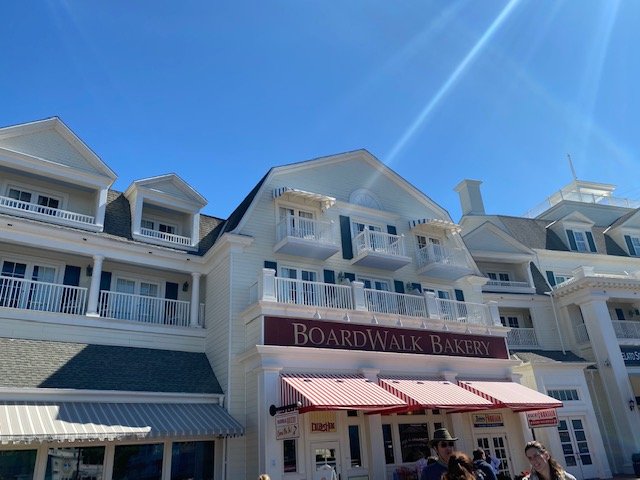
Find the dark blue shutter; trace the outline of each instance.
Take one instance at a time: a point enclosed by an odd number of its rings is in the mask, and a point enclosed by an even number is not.
[[[567,236],[569,241],[570,247],[571,250],[576,251],[577,249],[577,247],[573,231],[569,229],[567,229],[566,232],[567,232]]]
[[[277,276],[277,262],[271,261],[264,261],[264,268],[271,269],[275,270]]]
[[[397,235],[397,231],[395,226],[391,225],[387,225],[387,233],[391,234],[392,235]]]
[[[548,280],[550,286],[552,286],[552,287],[556,285],[555,276],[553,272],[551,271],[546,271],[547,280]]]
[[[344,259],[353,259],[353,250],[351,237],[350,218],[346,216],[339,216],[341,235],[342,250],[342,254]]]
[[[176,300],[178,299],[178,293],[179,287],[178,283],[172,282],[166,282],[165,285],[165,299]]]
[[[349,280],[352,282],[356,280],[356,276],[355,273],[351,273],[345,272],[343,274],[344,278]]]
[[[326,270],[325,268],[324,273],[324,283],[333,284],[335,284],[335,272],[332,270]]]
[[[422,292],[422,287],[420,283],[411,283],[411,286],[413,290],[418,290],[421,294]]]
[[[586,235],[588,244],[591,252],[596,252],[596,248],[593,237],[592,233],[589,231],[586,232]]]
[[[102,291],[109,291],[110,289],[111,283],[111,279],[112,275],[111,272],[103,271],[101,272],[100,289]]]
[[[629,253],[631,256],[635,256],[636,254],[635,248],[634,247],[630,236],[628,235],[626,235],[624,236],[626,244],[628,248]]]
[[[457,301],[465,301],[463,291],[458,289],[454,289],[455,296]]]
[[[404,283],[403,282],[398,280],[394,280],[394,289],[396,293],[401,293],[401,294],[405,293]]]
[[[81,271],[81,267],[76,266],[66,265],[64,274],[63,283],[64,285],[75,286],[79,286],[79,283]]]

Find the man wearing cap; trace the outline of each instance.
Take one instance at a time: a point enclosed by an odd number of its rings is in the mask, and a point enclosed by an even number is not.
[[[437,461],[426,466],[422,471],[420,478],[420,480],[440,480],[443,474],[447,472],[448,468],[448,461],[454,450],[454,442],[459,439],[452,437],[448,430],[443,428],[435,430],[430,446],[436,451],[437,457]]]

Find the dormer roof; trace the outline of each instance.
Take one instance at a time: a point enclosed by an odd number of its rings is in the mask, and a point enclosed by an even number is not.
[[[142,194],[146,199],[163,205],[168,204],[172,205],[175,209],[187,211],[191,212],[198,211],[207,205],[207,200],[192,187],[175,173],[170,173],[162,175],[134,181],[127,189],[124,194],[126,198],[130,200],[132,195],[137,195]]]
[[[524,261],[532,259],[536,253],[532,249],[522,243],[490,221],[487,221],[465,235],[464,240],[473,257],[478,260],[490,260],[497,261],[502,259],[507,260],[519,260]]]

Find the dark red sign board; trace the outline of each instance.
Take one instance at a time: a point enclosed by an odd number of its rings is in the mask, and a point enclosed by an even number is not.
[[[467,357],[509,359],[506,341],[504,337],[389,327],[385,326],[278,317],[267,316],[264,320],[265,336],[265,345],[273,345],[387,352],[432,355],[445,355]]]

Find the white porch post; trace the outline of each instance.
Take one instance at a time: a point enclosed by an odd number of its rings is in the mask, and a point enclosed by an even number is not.
[[[369,478],[372,480],[386,480],[386,466],[381,414],[372,414],[367,416],[371,453],[369,473]]]
[[[262,367],[257,373],[258,387],[258,410],[257,414],[258,420],[258,463],[259,473],[268,473],[273,480],[283,478],[282,441],[276,441],[275,419],[269,413],[270,405],[281,406],[280,391],[279,392],[281,367]],[[304,448],[304,437],[300,437],[298,444],[299,448]],[[299,418],[300,426],[304,423],[302,414]]]
[[[98,309],[98,303],[102,268],[104,256],[100,255],[95,255],[93,258],[93,262],[91,282],[89,291],[87,307],[87,316],[99,316]]]
[[[269,301],[276,302],[277,300],[276,292],[275,275],[276,273],[274,269],[263,268],[262,272],[262,276],[260,279],[260,285],[259,283],[260,290],[259,295],[261,295],[261,301]]]
[[[96,198],[95,221],[96,225],[102,229],[104,225],[104,220],[107,202],[108,188],[104,188],[99,191]]]
[[[190,311],[190,327],[199,327],[199,321],[200,301],[200,280],[201,274],[197,272],[191,272],[192,280],[191,300]]]
[[[432,318],[438,319],[440,318],[437,300],[434,292],[428,291],[422,291],[425,299],[427,311],[427,317]]]
[[[499,310],[498,306],[498,302],[494,301],[490,301],[486,304],[488,305],[489,317],[488,322],[489,326],[500,326],[501,324]]]
[[[366,311],[367,307],[365,299],[364,288],[364,283],[357,281],[351,281],[352,292],[354,305],[355,310],[360,311]]]

